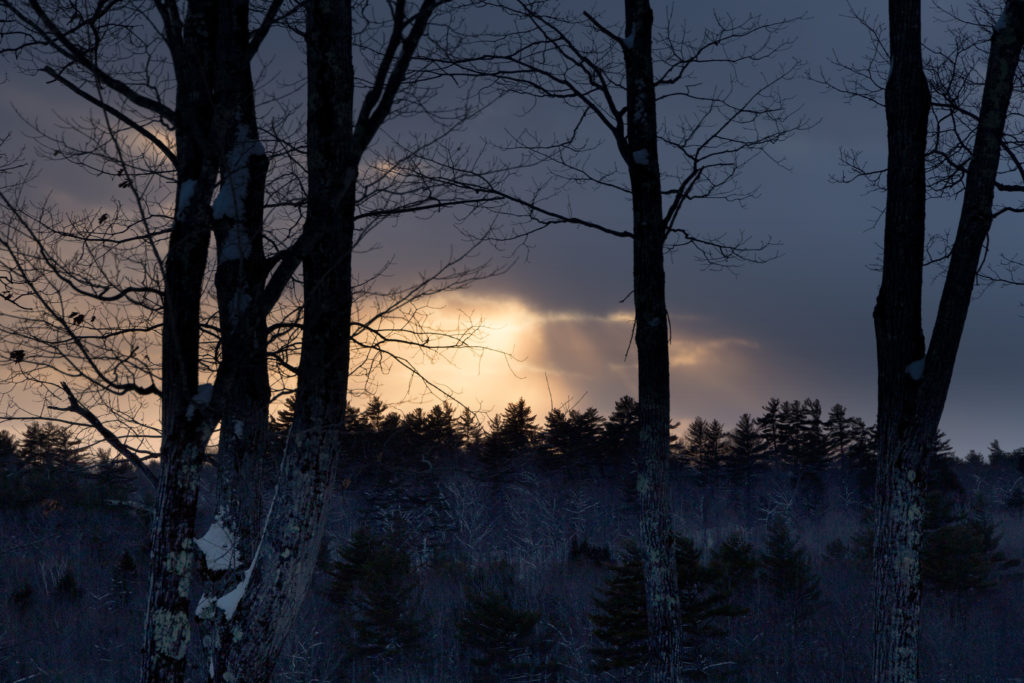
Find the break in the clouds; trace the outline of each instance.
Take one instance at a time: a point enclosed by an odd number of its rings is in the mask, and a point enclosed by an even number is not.
[[[462,403],[491,413],[522,396],[541,417],[552,407],[594,407],[608,415],[616,399],[626,394],[637,396],[635,348],[631,345],[632,311],[624,306],[602,313],[547,309],[513,296],[494,296],[459,293],[438,298],[434,324],[454,323],[469,313],[485,321],[474,350],[461,351],[434,362],[423,361],[417,366],[427,379],[450,390]],[[729,336],[715,336],[702,329],[702,321],[694,316],[674,315],[670,352],[673,387],[673,418],[686,421],[699,414],[718,415],[730,420],[764,402],[755,393],[759,387],[744,379],[756,377],[761,349],[756,340]],[[408,375],[396,369],[378,380],[376,389],[384,398],[433,402],[437,396],[419,394],[420,382],[410,384]]]

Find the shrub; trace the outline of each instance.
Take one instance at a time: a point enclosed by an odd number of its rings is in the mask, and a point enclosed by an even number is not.
[[[26,582],[11,593],[8,598],[8,602],[16,611],[21,612],[25,611],[30,605],[33,600],[34,590],[30,583]]]
[[[571,540],[571,545],[569,555],[570,561],[583,563],[588,562],[600,566],[607,564],[611,562],[611,552],[609,546],[599,546],[591,544],[585,538],[581,541],[574,535]]]
[[[82,593],[74,573],[70,567],[65,567],[55,582],[54,587],[56,594],[62,597],[73,601],[78,599]]]

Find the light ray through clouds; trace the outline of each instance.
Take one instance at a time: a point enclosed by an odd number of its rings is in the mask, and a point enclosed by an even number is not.
[[[636,395],[636,350],[630,346],[633,313],[624,307],[601,314],[576,311],[546,310],[519,298],[458,293],[446,295],[435,301],[434,325],[453,324],[468,310],[486,322],[478,344],[508,353],[460,351],[439,362],[419,364],[418,369],[433,382],[450,388],[459,402],[492,413],[523,396],[540,418],[552,407],[595,407],[603,414],[609,414],[616,399],[624,395]],[[675,394],[673,417],[679,421],[720,409],[722,419],[734,419],[737,405],[759,406],[764,397],[754,395],[742,381],[757,364],[760,345],[754,340],[732,337],[713,337],[702,333],[694,316],[675,316],[671,355]],[[404,373],[396,371],[378,378],[375,391],[388,402],[405,397],[408,404],[440,402],[440,397],[418,393],[420,386]]]

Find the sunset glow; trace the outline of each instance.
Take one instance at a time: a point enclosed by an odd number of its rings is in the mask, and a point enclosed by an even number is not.
[[[631,345],[632,313],[626,306],[598,316],[577,311],[541,310],[516,297],[484,297],[461,293],[437,299],[431,323],[439,327],[455,325],[468,314],[483,321],[483,328],[475,346],[431,360],[421,359],[415,365],[427,380],[450,390],[455,400],[490,414],[521,397],[542,417],[551,407],[595,407],[606,415],[621,395],[636,395],[636,349]],[[683,329],[685,320],[675,322],[670,350],[675,394],[673,418],[687,421],[708,408],[723,412],[708,414],[732,421],[739,413],[756,409],[765,399],[740,379],[753,366],[760,346],[753,340],[731,337],[711,338]],[[424,392],[423,382],[410,379],[410,373],[393,367],[389,373],[375,378],[376,393],[395,408],[440,402],[445,397]]]

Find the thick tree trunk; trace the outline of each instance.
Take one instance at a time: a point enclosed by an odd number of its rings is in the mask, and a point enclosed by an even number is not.
[[[304,290],[303,344],[296,396],[295,419],[288,438],[283,466],[264,532],[243,586],[245,596],[228,620],[245,626],[225,629],[223,669],[217,672],[217,680],[270,681],[278,656],[292,626],[312,576],[323,533],[326,499],[331,487],[342,444],[349,364],[349,329],[351,314],[351,254],[354,230],[355,186],[359,155],[353,143],[352,107],[354,87],[351,43],[351,8],[348,2],[313,0],[307,3],[308,127],[308,212],[303,238],[313,245],[303,256]]]
[[[879,450],[876,509],[873,678],[877,682],[908,683],[918,680],[921,585],[919,556],[922,534],[924,486],[930,450],[941,417],[971,297],[983,245],[991,226],[994,184],[1000,156],[1000,144],[1024,34],[1024,2],[1010,0],[994,32],[971,161],[967,175],[961,215],[933,333],[926,353],[921,324],[921,291],[925,229],[925,153],[929,96],[921,61],[920,0],[890,0],[890,39],[892,62],[886,94],[889,151],[883,279],[874,313],[878,364],[878,412]]]
[[[217,4],[216,64],[214,90],[216,106],[215,127],[221,188],[212,208],[217,258],[215,281],[218,302],[221,354],[216,383],[221,426],[217,457],[217,511],[214,521],[226,535],[219,569],[229,569],[207,585],[205,595],[224,596],[246,581],[245,568],[251,565],[263,519],[263,465],[265,456],[270,392],[267,365],[267,329],[263,295],[266,264],[263,249],[263,203],[268,160],[258,138],[254,91],[249,58],[249,4],[247,0],[225,0]],[[204,639],[210,660],[209,668],[217,679],[223,670],[226,643],[231,637],[225,610],[208,609],[204,611]]]
[[[925,234],[925,149],[930,98],[921,58],[920,0],[891,0],[890,19],[892,65],[886,89],[886,109],[889,149],[888,187],[900,189],[887,195],[883,278],[874,313],[878,372],[878,409],[879,459],[876,486],[876,524],[874,558],[874,624],[875,628],[874,673],[876,681],[916,680],[920,600],[919,552],[921,536],[924,451],[915,435],[914,408],[920,378],[907,373],[905,369],[925,357],[925,346],[921,318],[922,265]]]
[[[662,211],[652,55],[652,36],[653,14],[647,0],[626,0],[626,39],[624,49],[627,74],[627,112],[628,132],[627,149],[621,150],[629,167],[633,205],[633,265],[635,317],[635,335],[638,363],[638,394],[640,421],[637,488],[641,510],[640,544],[643,558],[648,623],[652,656],[649,674],[651,680],[674,681],[681,677],[681,649],[678,586],[674,556],[674,539],[666,485],[670,438],[670,404],[668,334],[663,255],[666,233]]]

